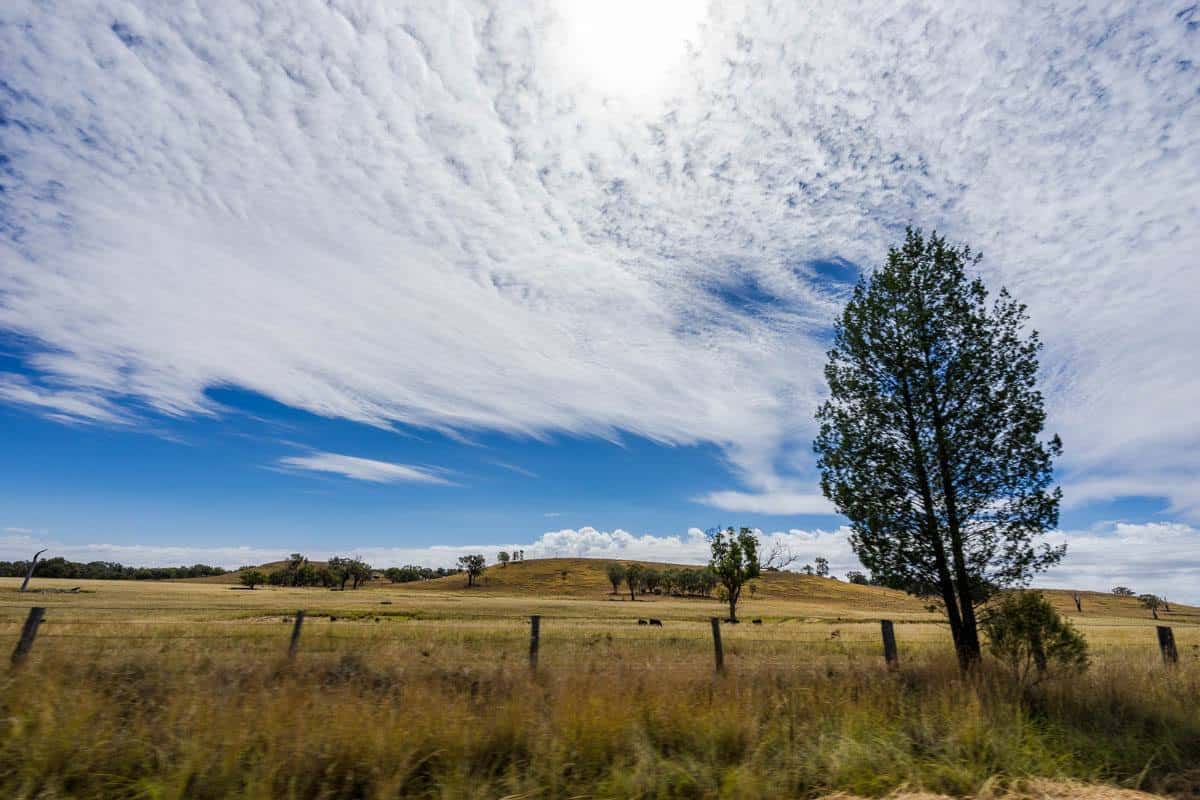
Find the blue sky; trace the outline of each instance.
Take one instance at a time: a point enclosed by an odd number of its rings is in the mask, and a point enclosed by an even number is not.
[[[1104,589],[1117,582],[1199,600],[1200,341],[1200,100],[1194,56],[1200,36],[1196,7],[1052,4],[1036,9],[982,9],[975,2],[925,6],[665,2],[209,3],[194,9],[144,2],[17,3],[0,8],[0,554],[19,558],[42,543],[63,554],[155,564],[200,560],[235,565],[300,548],[317,555],[352,550],[379,562],[447,563],[464,548],[701,559],[698,527],[751,524],[808,558],[825,554],[839,571],[855,566],[842,523],[818,492],[810,446],[831,322],[857,273],[875,263],[911,222],[983,250],[982,277],[1024,300],[1045,343],[1043,379],[1050,425],[1067,443],[1058,471],[1066,499],[1059,532],[1072,555],[1045,580]]]

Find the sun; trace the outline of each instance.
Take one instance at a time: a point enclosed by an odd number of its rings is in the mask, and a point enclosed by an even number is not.
[[[685,59],[688,42],[696,40],[707,14],[707,0],[557,0],[558,29],[555,36],[558,61],[572,81],[606,97],[636,101],[657,98],[668,86]]]

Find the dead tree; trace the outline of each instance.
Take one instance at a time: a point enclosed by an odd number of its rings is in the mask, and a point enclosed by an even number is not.
[[[25,592],[28,584],[33,574],[38,560],[42,553],[46,552],[46,549],[42,549],[35,554],[29,566],[27,573],[19,590],[21,593]]]

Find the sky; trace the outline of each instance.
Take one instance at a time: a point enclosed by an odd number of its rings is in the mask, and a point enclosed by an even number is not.
[[[527,2],[12,0],[0,5],[0,558],[25,558],[43,545],[65,557],[142,564],[255,563],[293,552],[359,554],[377,564],[445,564],[467,551],[704,561],[706,527],[752,525],[808,560],[824,554],[838,573],[857,567],[842,519],[819,492],[811,444],[832,322],[854,281],[878,264],[911,223],[982,251],[981,277],[1023,301],[1044,342],[1041,378],[1052,430],[1065,441],[1055,474],[1065,493],[1060,527],[1048,538],[1069,544],[1067,559],[1041,582],[1105,590],[1118,583],[1200,603],[1200,5],[1188,2],[1055,4],[539,0]]]

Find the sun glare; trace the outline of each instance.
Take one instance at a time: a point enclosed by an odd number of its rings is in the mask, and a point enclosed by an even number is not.
[[[560,47],[559,57],[570,78],[605,96],[634,100],[644,100],[658,96],[668,84],[674,71],[683,63],[688,40],[695,40],[706,16],[707,0],[559,0],[557,7],[561,24],[557,39]]]

